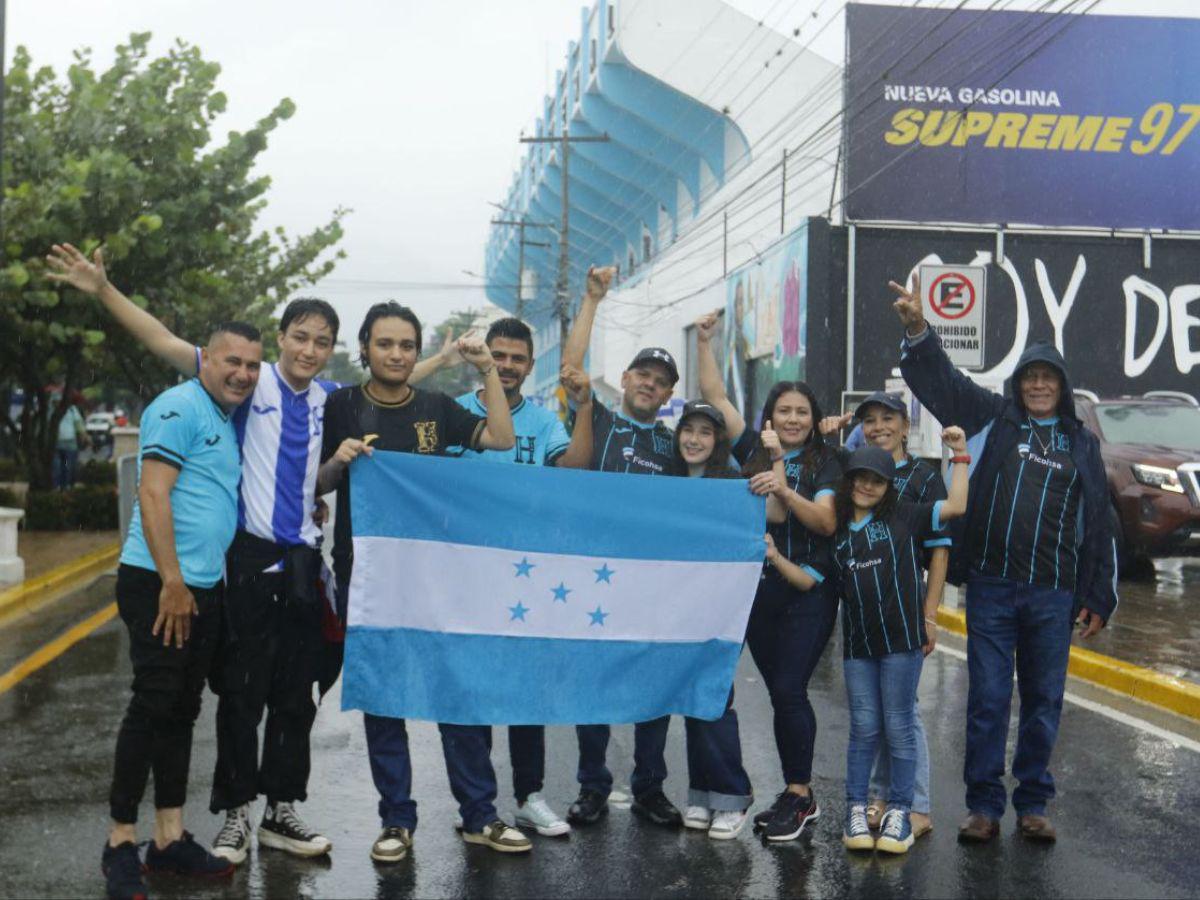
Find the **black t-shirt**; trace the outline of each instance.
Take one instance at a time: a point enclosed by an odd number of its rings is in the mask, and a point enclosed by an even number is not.
[[[448,395],[416,389],[402,403],[386,404],[371,399],[364,386],[351,386],[337,390],[327,398],[325,407],[322,461],[328,460],[345,439],[379,435],[372,443],[374,449],[404,452],[443,455],[449,446],[476,448],[486,420],[467,411]],[[334,567],[339,584],[348,584],[352,559],[349,470],[346,470],[339,484],[335,486],[338,492],[333,551]]]
[[[893,479],[893,484],[899,495],[900,499],[915,503],[947,499],[947,493],[945,484],[938,470],[924,462],[910,457],[903,462],[897,464],[896,473]]]
[[[831,574],[830,539],[812,532],[801,524],[789,510],[786,520],[781,523],[768,523],[767,530],[772,537],[778,550],[793,563],[813,570],[823,579]],[[809,466],[804,464],[806,450],[798,450],[785,455],[784,464],[788,487],[806,499],[814,500],[823,495],[835,493],[842,476],[841,467],[834,452],[822,446],[814,464]],[[745,466],[756,446],[758,434],[747,428],[732,448],[734,457],[740,465]],[[764,563],[762,579],[785,581],[774,566]]]
[[[841,527],[834,537],[833,559],[840,573],[844,658],[871,658],[920,648],[926,641],[924,614],[925,587],[921,569],[922,549],[949,545],[950,541],[936,520],[941,501],[914,504],[901,500],[886,520],[878,521],[872,517]]]
[[[1061,430],[1056,420],[1042,424],[1027,420],[1023,426],[1021,440],[1004,461],[989,497],[983,498],[989,509],[984,541],[978,547],[972,567],[983,575],[1070,591],[1074,591],[1077,559],[1076,542],[1081,485],[1071,451],[1070,436]]]
[[[597,400],[592,401],[593,452],[591,469],[598,471],[635,474],[666,475],[684,474],[676,471],[673,446],[673,432],[658,420],[652,426],[637,422],[607,408]]]

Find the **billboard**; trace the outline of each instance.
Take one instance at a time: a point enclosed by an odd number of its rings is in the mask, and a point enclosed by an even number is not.
[[[1189,187],[1200,180],[1200,19],[1184,19],[919,8],[854,4],[847,11],[846,144],[845,214],[852,220],[939,222],[1147,229],[1200,230],[1200,205]]]
[[[780,380],[797,380],[805,377],[807,321],[808,227],[806,223],[751,262],[731,272],[726,279],[724,374],[731,401],[740,409],[745,410],[747,402],[760,403],[773,383]]]

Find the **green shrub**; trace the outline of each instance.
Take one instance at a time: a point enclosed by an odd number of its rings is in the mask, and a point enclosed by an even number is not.
[[[11,489],[5,488],[0,488],[0,507],[11,508],[21,508],[21,504],[18,501],[17,495]]]
[[[112,487],[89,485],[81,485],[66,491],[46,491],[30,492],[27,498],[25,527],[30,530],[62,531],[67,530],[115,530],[118,526],[118,501],[116,489]]]
[[[117,482],[117,471],[115,462],[94,459],[88,461],[79,467],[76,480],[78,484],[97,486],[114,486]]]
[[[26,473],[24,468],[18,464],[14,459],[8,458],[0,458],[0,482],[5,482],[24,481]]]

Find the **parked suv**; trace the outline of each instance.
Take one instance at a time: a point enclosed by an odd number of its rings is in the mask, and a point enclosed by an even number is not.
[[[1200,404],[1190,395],[1171,392],[1151,392],[1144,396],[1101,399],[1086,391],[1076,391],[1076,410],[1080,419],[1099,437],[1113,506],[1111,512],[1118,549],[1118,564],[1123,570],[1136,555],[1162,554],[1194,549],[1200,539]]]

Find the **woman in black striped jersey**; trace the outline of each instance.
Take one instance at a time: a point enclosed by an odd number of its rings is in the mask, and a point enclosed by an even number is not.
[[[946,497],[945,484],[938,469],[908,454],[909,419],[907,405],[898,394],[875,392],[867,397],[852,414],[842,417],[828,417],[821,422],[821,433],[828,435],[855,418],[860,422],[866,444],[881,448],[891,455],[896,465],[892,482],[900,499],[915,503],[942,500]],[[917,761],[914,796],[910,816],[914,840],[932,831],[928,744],[919,708],[914,708]],[[890,778],[890,761],[886,746],[880,746],[872,775],[866,815],[870,829],[878,829],[885,808]],[[921,561],[928,574],[926,589],[927,605],[935,610],[940,603],[944,587],[949,555],[949,547],[937,547],[922,554]],[[930,651],[936,639],[936,623],[928,623]]]
[[[747,643],[768,689],[774,712],[774,730],[785,786],[770,808],[755,815],[754,822],[770,841],[792,841],[821,814],[810,785],[817,720],[807,692],[808,683],[835,625],[838,600],[824,579],[831,572],[830,541],[835,525],[833,494],[841,475],[840,465],[816,428],[822,414],[811,389],[802,382],[779,382],[768,393],[762,414],[764,427],[761,434],[748,428],[742,415],[729,400],[710,344],[717,317],[711,313],[696,321],[699,377],[703,398],[724,414],[735,458],[751,479],[751,489],[767,497],[768,532],[781,556],[810,574],[817,586],[801,595],[776,566],[766,562],[747,628]]]
[[[920,561],[925,549],[949,545],[942,523],[962,515],[966,507],[968,458],[962,429],[950,427],[943,434],[943,440],[956,454],[952,486],[946,500],[914,503],[901,499],[895,483],[895,459],[881,447],[868,445],[852,453],[836,498],[838,528],[834,538],[833,560],[839,574],[844,652],[844,674],[851,719],[846,778],[847,817],[843,840],[848,849],[905,853],[915,839],[909,813],[913,805],[918,758],[916,734],[916,693],[924,656],[931,651],[936,599],[926,596]],[[878,841],[871,833],[866,814],[871,769],[882,738],[890,761],[890,783]]]
[[[747,811],[753,799],[751,785],[742,762],[738,717],[733,707],[734,692],[731,687],[725,713],[714,721],[685,717],[686,741],[689,781],[688,803],[683,820],[685,827],[706,831],[711,838],[725,840],[735,838],[742,830],[748,817]],[[690,477],[711,478],[740,477],[732,463],[730,443],[723,412],[703,401],[691,401],[685,405],[674,435],[675,471]]]

